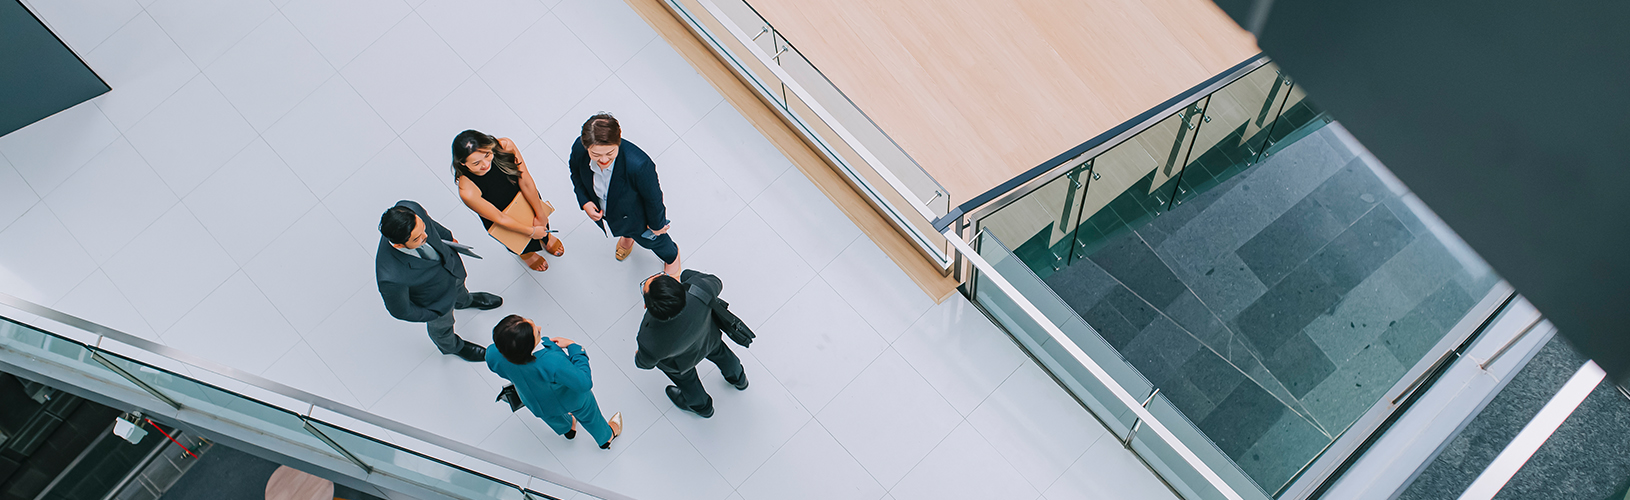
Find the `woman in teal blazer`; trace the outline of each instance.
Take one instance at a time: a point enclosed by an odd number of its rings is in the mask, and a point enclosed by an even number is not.
[[[499,322],[493,329],[494,344],[487,349],[486,361],[490,370],[514,384],[522,402],[555,431],[568,439],[575,438],[577,422],[581,422],[602,449],[609,449],[610,441],[622,433],[621,413],[614,414],[608,422],[602,415],[592,392],[592,380],[589,360],[582,347],[569,339],[554,337],[547,343],[542,342],[541,329],[537,324],[517,315],[509,315]]]

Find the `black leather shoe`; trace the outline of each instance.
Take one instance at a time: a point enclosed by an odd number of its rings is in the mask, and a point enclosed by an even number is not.
[[[695,413],[703,418],[710,418],[715,412],[710,400],[703,409],[692,408],[684,405],[682,401],[683,392],[675,386],[670,385],[666,387],[665,392],[672,403],[677,407]]]
[[[469,307],[473,307],[479,310],[490,310],[501,306],[503,302],[502,297],[486,292],[474,292],[470,294],[472,299]]]
[[[739,381],[729,381],[727,378],[727,382],[731,383],[735,389],[739,390],[744,390],[748,387],[749,383],[746,375],[744,372],[741,376]]]
[[[466,341],[463,346],[455,355],[469,362],[485,362],[486,348],[467,341]]]

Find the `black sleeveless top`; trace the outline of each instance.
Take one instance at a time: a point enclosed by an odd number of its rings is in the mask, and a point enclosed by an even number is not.
[[[491,168],[486,174],[478,176],[472,175],[465,175],[481,190],[481,197],[490,203],[500,211],[505,210],[520,191],[517,182],[512,182],[509,178],[495,168]],[[485,228],[490,229],[494,222],[482,217],[482,221]]]

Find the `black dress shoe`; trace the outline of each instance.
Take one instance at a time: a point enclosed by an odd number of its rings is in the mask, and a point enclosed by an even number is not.
[[[682,402],[683,392],[675,386],[670,385],[666,387],[665,392],[672,403],[677,407],[695,413],[703,418],[710,418],[715,412],[710,400],[702,409],[698,409],[686,406]]]
[[[473,292],[471,295],[471,303],[467,307],[473,307],[479,310],[490,310],[501,306],[503,302],[502,297],[486,292]]]
[[[732,384],[733,387],[739,391],[744,390],[748,387],[749,383],[746,375],[743,373],[740,377],[740,381],[731,381],[726,379],[727,382]]]
[[[467,341],[466,341],[463,346],[455,355],[469,362],[485,362],[486,348]]]

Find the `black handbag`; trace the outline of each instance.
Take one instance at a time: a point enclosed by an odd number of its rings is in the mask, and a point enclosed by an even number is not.
[[[749,347],[756,337],[755,333],[738,317],[728,310],[729,304],[721,298],[716,297],[710,305],[715,322],[722,331],[733,341],[743,347]]]
[[[518,411],[520,409],[525,407],[525,403],[521,399],[515,386],[511,384],[502,388],[495,401],[502,401],[508,403],[512,412]]]

